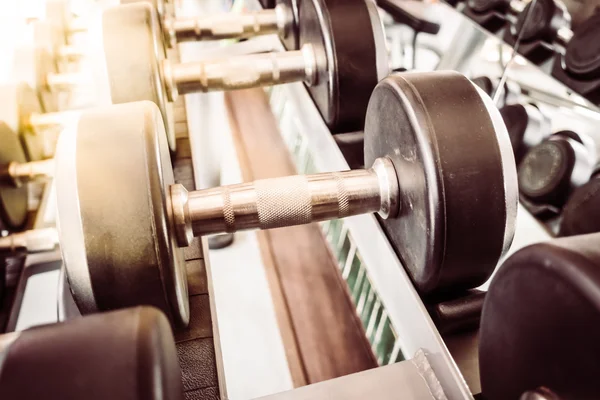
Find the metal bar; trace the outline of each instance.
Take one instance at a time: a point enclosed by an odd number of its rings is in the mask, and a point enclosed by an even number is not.
[[[176,225],[181,237],[180,244],[186,244],[191,236],[190,231],[195,236],[252,229],[268,229],[309,223],[367,213],[379,212],[385,217],[397,215],[398,191],[397,177],[390,159],[378,159],[372,169],[295,176],[258,180],[251,183],[238,184],[191,192],[186,194],[180,185],[172,189],[172,201]]]
[[[176,42],[198,41],[205,40],[240,39],[261,35],[274,34],[285,35],[289,21],[286,21],[285,14],[275,9],[244,13],[243,14],[231,13],[198,17],[170,19],[165,20],[165,26]]]
[[[186,94],[196,92],[201,92],[242,89],[300,81],[304,81],[310,85],[316,83],[316,63],[312,47],[308,44],[300,50],[274,53],[238,56],[225,59],[175,64],[165,63],[164,72],[167,89],[172,99],[176,98],[178,94]]]

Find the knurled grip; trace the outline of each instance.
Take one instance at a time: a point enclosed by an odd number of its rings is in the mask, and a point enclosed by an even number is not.
[[[304,175],[297,176],[264,180],[258,180],[254,182],[256,194],[256,203],[260,229],[267,229],[302,224],[306,224],[312,222],[312,198],[308,181]]]

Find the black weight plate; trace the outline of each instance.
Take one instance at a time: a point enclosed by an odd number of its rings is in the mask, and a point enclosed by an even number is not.
[[[578,28],[569,42],[566,48],[564,59],[565,66],[567,71],[576,76],[586,79],[596,78],[600,77],[600,12],[597,12]]]
[[[515,157],[519,159],[516,155],[520,154],[526,129],[528,124],[528,116],[527,111],[523,105],[518,104],[504,106],[500,109],[500,113],[506,126],[508,132]]]
[[[379,32],[380,27],[373,26],[379,22],[372,23],[374,17],[367,4],[368,0],[304,0],[299,2],[299,45],[313,45],[318,69],[318,83],[307,88],[326,123],[333,133],[363,130],[368,101],[371,93],[380,78],[378,75],[379,51],[375,32]]]
[[[563,210],[559,233],[562,236],[569,236],[590,233],[600,232],[600,177],[596,177],[584,185],[576,189],[570,197]]]
[[[575,163],[575,153],[573,149],[567,141],[559,140],[547,140],[532,148],[525,156],[519,166],[518,173],[519,188],[522,193],[534,202],[554,205],[558,207],[562,206],[566,200],[570,185],[570,176],[573,170]]]
[[[76,302],[83,314],[138,305],[150,305],[163,309],[176,326],[186,326],[189,320],[189,309],[183,251],[176,244],[171,223],[169,187],[174,181],[164,127],[158,107],[153,103],[147,101],[106,107],[84,112],[81,116],[76,129],[63,131],[57,150],[56,184],[60,241],[67,274]]]
[[[420,292],[426,294],[434,292],[466,289],[478,286],[488,279],[500,258],[512,241],[517,204],[516,170],[508,136],[497,109],[485,94],[462,75],[452,72],[394,74],[381,82],[374,91],[369,104],[365,129],[365,165],[370,166],[377,157],[390,157],[398,175],[400,194],[400,212],[399,217],[380,221],[389,239]]]
[[[23,228],[27,221],[27,186],[16,188],[9,182],[2,182],[0,179],[0,217],[3,226],[11,230],[19,230]],[[12,162],[26,162],[25,154],[22,146],[17,134],[10,129],[4,122],[0,121],[0,166],[4,166]]]
[[[523,28],[522,40],[528,42],[536,40],[551,42],[554,40],[553,34],[556,32],[553,28],[553,19],[557,10],[557,6],[554,0],[537,0],[535,3],[531,3],[520,13],[516,24],[512,29],[513,34],[516,38]],[[531,4],[535,4],[532,11]],[[526,27],[523,26],[527,20]],[[531,15],[527,16],[531,11]]]
[[[519,251],[506,260],[492,281],[484,303],[480,330],[479,363],[483,397],[488,400],[518,399],[523,392],[536,389],[543,386],[555,393],[560,399],[595,399],[600,391],[600,364],[598,360],[600,349],[600,234],[592,234],[554,240],[547,243],[535,244]]]
[[[477,13],[484,13],[492,11],[506,12],[510,6],[510,0],[470,0],[467,2],[467,6]]]
[[[150,3],[145,2],[131,3],[105,9],[102,16],[102,25],[103,47],[112,103],[117,104],[144,100],[148,100],[157,104],[161,112],[167,128],[168,142],[171,151],[175,151],[176,145],[172,114],[172,106],[167,100],[165,89],[162,78],[161,65],[166,56],[162,33],[156,12]]]

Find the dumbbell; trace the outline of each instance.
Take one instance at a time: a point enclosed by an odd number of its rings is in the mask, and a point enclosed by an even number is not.
[[[573,35],[571,28],[571,17],[566,7],[561,0],[537,0],[534,2],[530,2],[519,15],[515,24],[505,31],[504,40],[510,45],[515,45],[518,38],[522,37],[518,50],[518,52],[536,64],[540,64],[548,60],[557,53],[555,45],[565,47]]]
[[[556,210],[560,210],[574,189],[584,184],[589,180],[596,161],[595,145],[589,137],[565,130],[555,133],[529,151],[524,157],[519,165],[518,171],[519,189],[524,198],[536,205],[548,206]]]
[[[366,169],[271,179],[190,192],[175,184],[160,112],[154,103],[144,101],[82,112],[76,129],[63,131],[57,148],[55,181],[57,194],[59,234],[64,263],[75,300],[83,314],[137,304],[154,305],[165,311],[176,326],[186,325],[189,317],[186,277],[182,249],[196,236],[258,228],[267,229],[377,212],[383,229],[419,291],[424,294],[475,287],[486,281],[512,241],[517,204],[516,169],[508,136],[498,111],[487,96],[463,76],[453,72],[393,74],[378,84],[371,97],[367,111],[364,139]]]
[[[481,26],[494,33],[505,27],[506,23],[513,19],[524,10],[526,4],[521,1],[515,0],[468,0],[462,12]]]
[[[237,13],[233,12],[214,15],[191,17],[175,18],[172,8],[165,0],[113,0],[104,5],[109,7],[118,5],[145,2],[155,7],[158,15],[157,21],[162,34],[161,38],[166,46],[173,47],[175,43],[194,41],[230,39],[245,39],[262,35],[278,34],[287,49],[293,50],[298,48],[298,37],[297,32],[298,10],[297,0],[278,0],[273,8],[256,11]],[[57,16],[52,19],[59,32],[58,37],[68,37],[71,32],[78,32],[85,31],[84,24],[76,19],[69,19],[68,2],[60,1],[61,5],[47,14]],[[68,39],[62,41],[68,43]]]
[[[576,29],[572,38],[567,45],[564,55],[560,55],[555,58],[552,70],[552,75],[572,89],[596,105],[600,104],[600,57],[598,57],[598,43],[600,43],[600,12],[596,11],[592,16],[583,23]]]
[[[500,109],[500,113],[507,128],[513,150],[517,164],[518,164],[527,152],[533,147],[542,142],[551,132],[551,123],[548,117],[541,112],[538,107],[531,103],[521,104],[515,104],[506,105]]]
[[[482,393],[482,398],[490,400],[518,399],[523,393],[536,391],[545,397],[527,397],[541,399],[596,399],[600,390],[598,355],[600,351],[600,251],[600,234],[589,234],[558,239],[533,245],[520,250],[507,259],[498,270],[491,283],[484,304],[479,335],[479,363]]]
[[[577,188],[569,198],[563,209],[559,232],[559,236],[570,236],[583,234],[600,232],[600,161],[596,166],[589,181],[581,187]]]
[[[0,335],[0,398],[9,399],[31,400],[44,398],[48,399],[133,400],[159,399],[166,400],[183,400],[182,379],[173,335],[167,319],[160,311],[149,307],[139,307],[134,309],[123,310],[79,318],[66,322],[35,327],[24,331]]]
[[[308,0],[299,3],[301,17],[298,24],[300,50],[241,56],[203,62],[175,63],[165,60],[156,13],[148,3],[127,4],[105,9],[102,14],[102,46],[106,67],[96,79],[108,82],[112,103],[148,100],[157,103],[167,121],[169,104],[180,94],[218,90],[231,90],[293,82],[304,81],[312,98],[328,126],[335,133],[362,130],[369,96],[378,81],[387,74],[387,55],[377,50],[377,43],[385,43],[378,14],[368,11],[375,5],[367,0],[335,1]],[[175,141],[173,130],[168,129],[170,147],[174,151]],[[380,32],[381,38],[375,38],[375,31]]]

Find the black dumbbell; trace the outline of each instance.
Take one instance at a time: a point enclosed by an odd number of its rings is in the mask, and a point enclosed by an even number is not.
[[[595,168],[590,180],[582,186],[576,189],[570,197],[563,209],[559,232],[559,236],[569,236],[590,233],[600,232],[600,163],[598,163]]]
[[[539,64],[543,63],[556,54],[557,50],[555,45],[566,46],[573,34],[571,30],[571,19],[566,7],[561,0],[536,0],[533,2],[529,3],[519,15],[515,24],[505,31],[504,40],[511,46],[516,44],[518,38],[521,37],[518,52],[534,63]]]
[[[0,398],[28,400],[41,399],[140,400],[152,399],[183,400],[183,393],[180,369],[172,331],[165,316],[157,310],[149,307],[137,308],[78,318],[67,322],[36,327],[20,332],[0,335]]]
[[[541,206],[539,215],[545,215],[546,210],[556,215],[563,206],[574,189],[586,183],[590,178],[596,159],[593,141],[586,136],[578,134],[572,131],[561,131],[552,135],[529,151],[524,157],[518,167],[519,186],[520,192],[526,200],[532,203],[530,209],[537,214],[534,210],[535,206]]]
[[[365,169],[272,179],[191,192],[174,183],[164,128],[158,109],[152,102],[140,102],[87,111],[82,114],[75,130],[67,130],[61,135],[56,158],[56,182],[61,249],[75,300],[83,313],[142,304],[154,305],[166,311],[175,325],[185,325],[189,318],[186,277],[182,249],[196,236],[258,228],[265,229],[378,212],[384,230],[419,291],[424,294],[472,288],[486,281],[512,240],[517,204],[516,170],[508,136],[498,111],[487,96],[462,75],[450,72],[394,74],[380,82],[371,96],[365,126]]]
[[[600,12],[598,11],[578,27],[575,31],[572,38],[567,45],[564,55],[556,56],[552,70],[552,75],[572,89],[596,105],[600,104],[600,58],[598,48],[598,43],[600,43]]]
[[[491,283],[484,304],[479,335],[479,361],[482,395],[486,400],[525,399],[596,399],[600,390],[598,355],[600,351],[600,248],[600,234],[590,234],[558,239],[533,245],[520,250],[507,259],[499,269]],[[519,397],[528,392],[528,397]]]
[[[550,120],[534,105],[529,103],[521,104],[514,104],[506,105],[499,110],[506,125],[511,141],[517,165],[527,152],[533,147],[542,142],[551,132],[551,127]]]
[[[501,29],[517,15],[522,12],[526,5],[522,2],[517,0],[470,0],[465,3],[465,6],[462,12],[481,26],[494,33]]]

